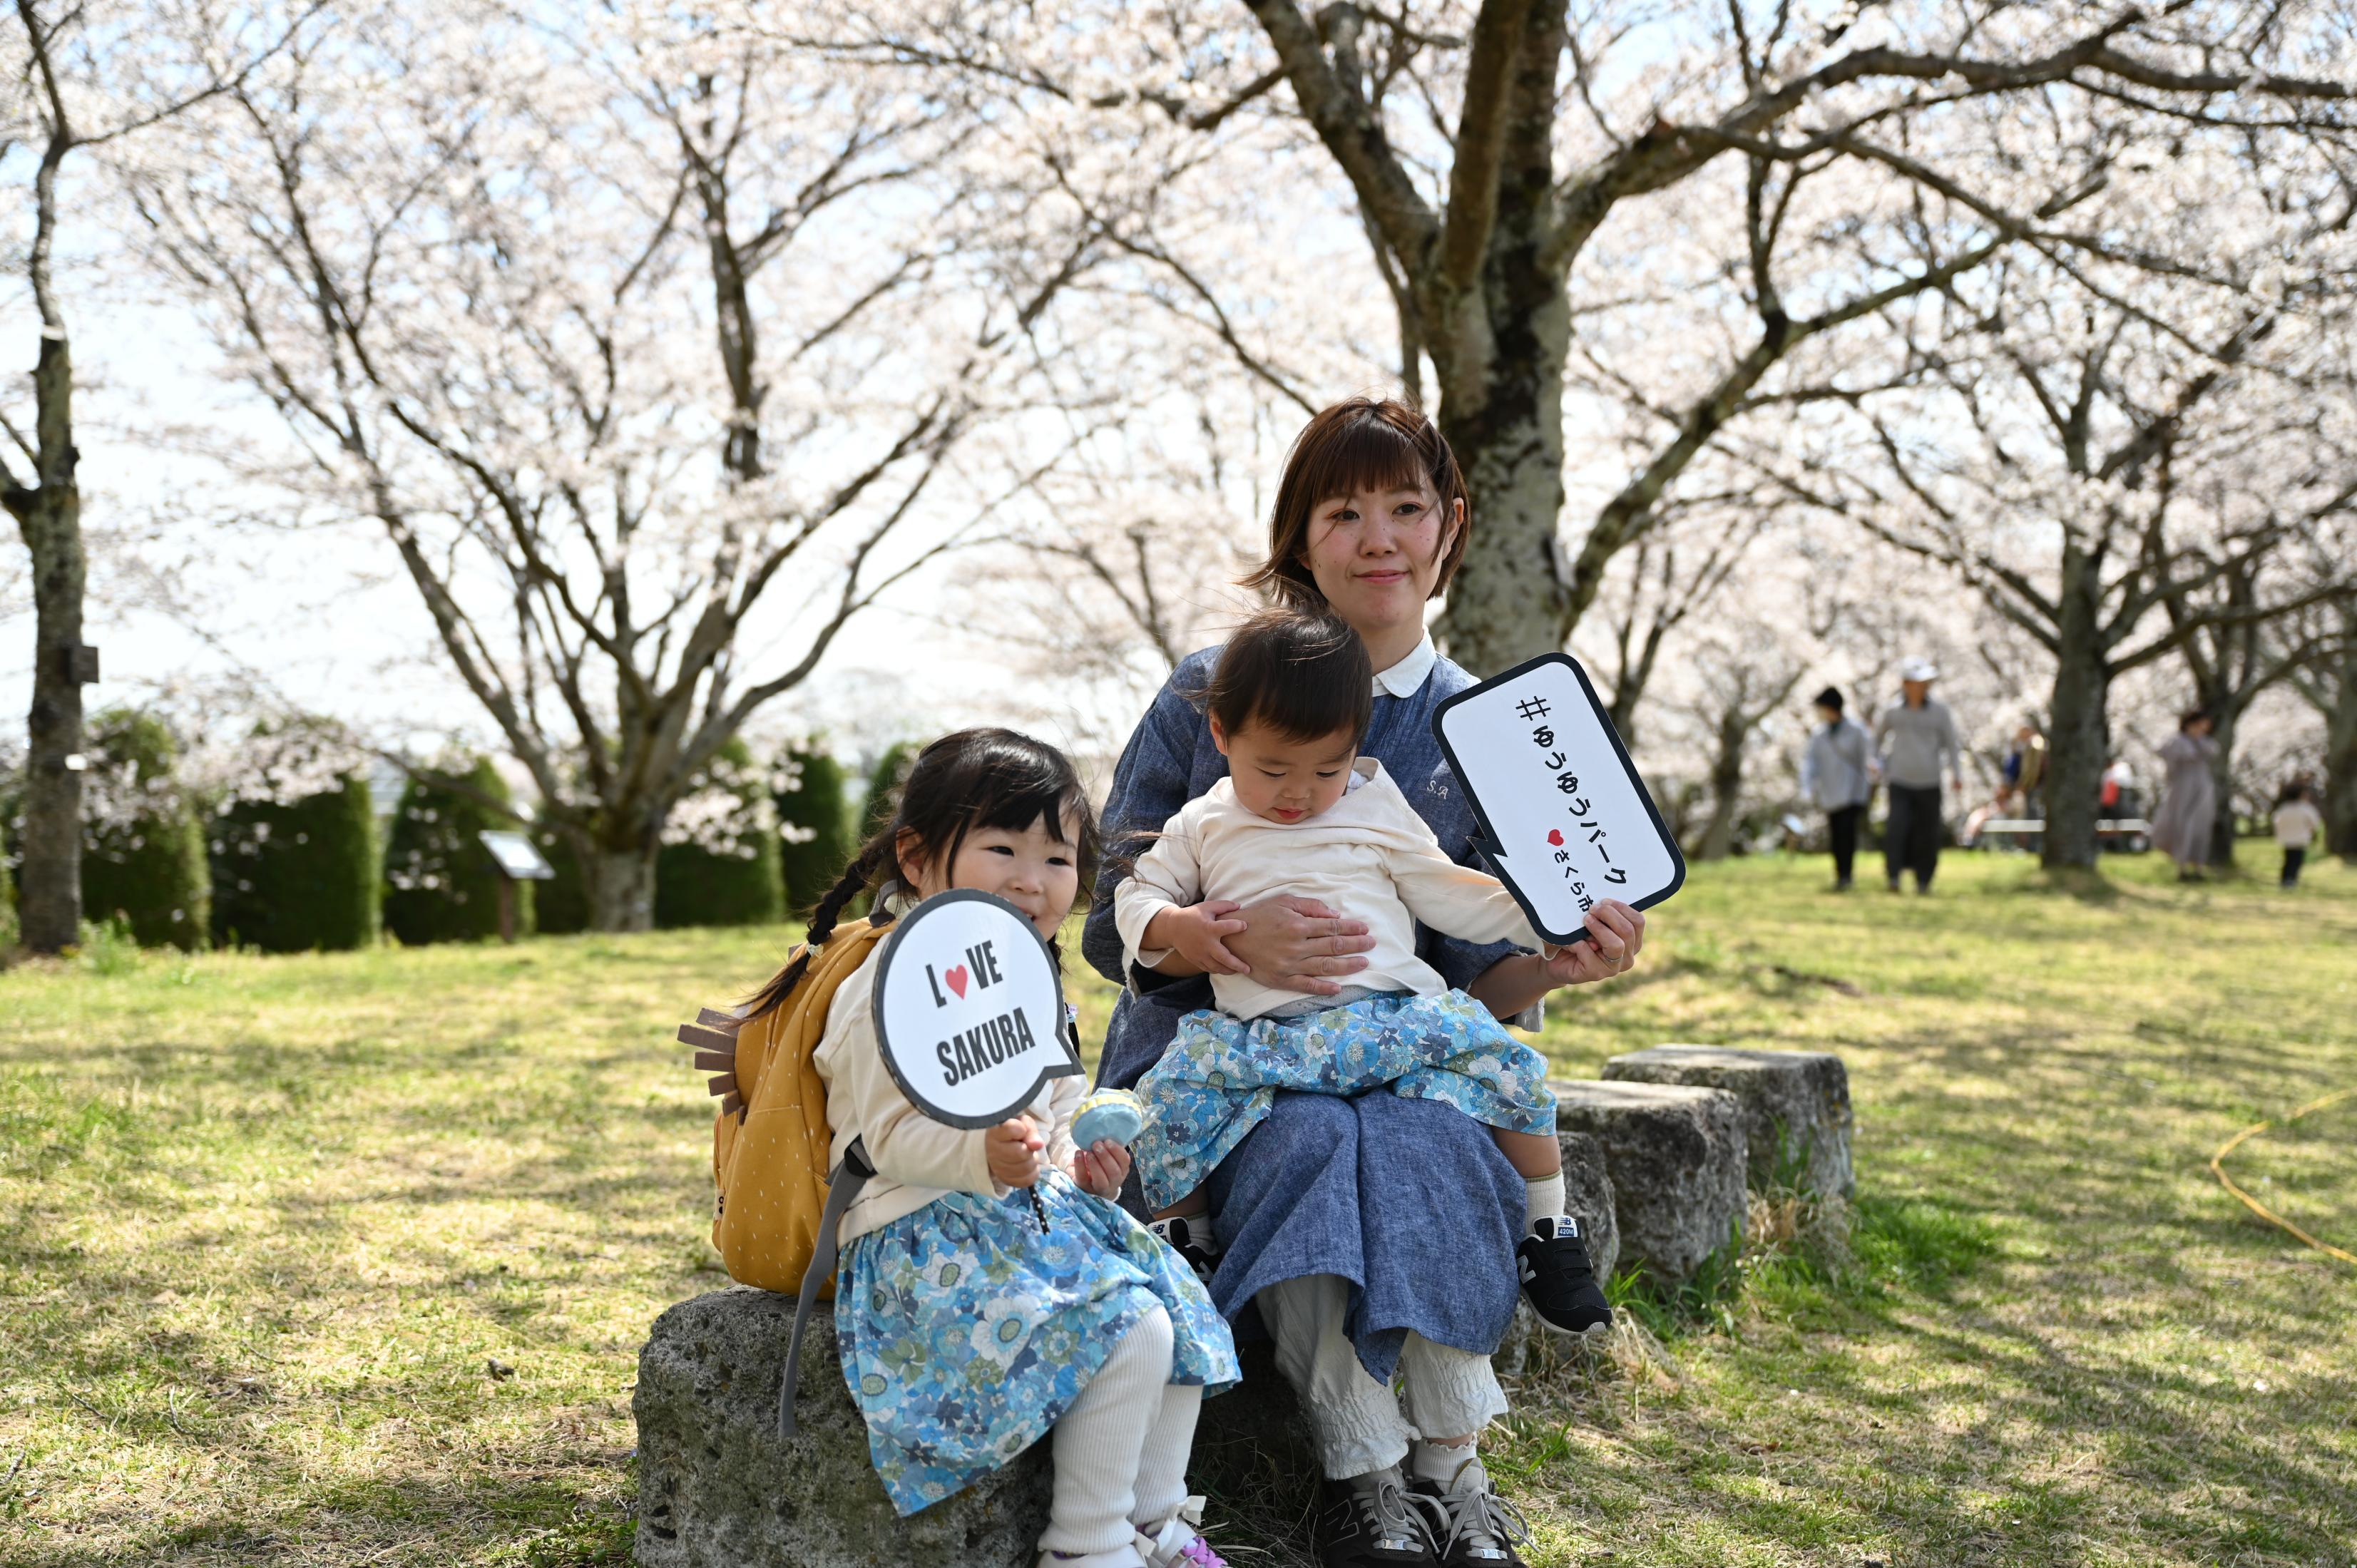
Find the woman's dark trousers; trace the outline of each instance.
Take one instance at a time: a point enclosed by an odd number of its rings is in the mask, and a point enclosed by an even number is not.
[[[2281,872],[2281,886],[2287,888],[2295,887],[2298,884],[2307,854],[2305,848],[2288,848],[2284,849],[2284,855]]]
[[[1941,791],[1939,786],[1915,787],[1889,785],[1889,809],[1885,844],[1887,878],[1894,888],[1899,886],[1903,870],[1913,870],[1919,890],[1930,887],[1938,865],[1941,826]]]
[[[1829,836],[1838,885],[1846,887],[1851,884],[1860,822],[1865,811],[1863,803],[1832,811],[1828,814]]]

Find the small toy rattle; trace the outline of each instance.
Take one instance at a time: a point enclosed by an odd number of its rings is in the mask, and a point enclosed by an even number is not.
[[[1075,1144],[1082,1149],[1091,1149],[1101,1140],[1109,1140],[1127,1147],[1145,1128],[1148,1113],[1141,1097],[1125,1089],[1099,1090],[1082,1100],[1073,1122],[1071,1134]]]

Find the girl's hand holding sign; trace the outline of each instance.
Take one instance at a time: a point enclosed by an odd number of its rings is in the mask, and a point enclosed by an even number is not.
[[[1034,1185],[1041,1171],[1045,1140],[1027,1115],[1008,1118],[985,1133],[985,1158],[993,1179],[1005,1187],[1025,1189]]]

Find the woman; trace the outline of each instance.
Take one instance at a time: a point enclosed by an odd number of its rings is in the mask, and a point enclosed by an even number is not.
[[[2212,767],[2218,745],[2212,737],[2213,720],[2206,711],[2195,709],[2181,716],[2179,730],[2158,751],[2165,768],[2162,800],[2151,832],[2151,842],[2177,863],[2179,881],[2200,880],[2208,861],[2216,807],[2216,790]]]
[[[1838,689],[1829,685],[1813,701],[1820,727],[1811,732],[1801,767],[1801,791],[1827,813],[1830,843],[1836,875],[1835,892],[1850,891],[1859,824],[1872,793],[1873,743],[1865,727],[1846,716],[1844,698]]]
[[[1303,1395],[1328,1479],[1315,1530],[1319,1561],[1333,1567],[1522,1563],[1512,1545],[1521,1527],[1491,1489],[1474,1445],[1478,1432],[1506,1407],[1488,1361],[1511,1318],[1518,1291],[1513,1251],[1524,1223],[1525,1185],[1480,1125],[1443,1106],[1376,1091],[1351,1099],[1282,1093],[1270,1115],[1213,1173],[1209,1183],[1223,1255],[1211,1286],[1214,1301],[1232,1320],[1259,1316],[1278,1342],[1278,1364]],[[1426,602],[1443,592],[1465,549],[1470,521],[1455,457],[1430,422],[1405,404],[1359,398],[1320,412],[1295,442],[1272,510],[1269,556],[1245,581],[1277,600],[1331,610],[1361,634],[1377,673],[1372,719],[1360,754],[1378,759],[1455,858],[1475,865],[1473,815],[1431,732],[1433,709],[1474,679],[1436,653],[1423,626]],[[1183,660],[1124,750],[1103,816],[1109,841],[1131,850],[1227,771],[1190,694],[1205,688],[1217,649]],[[1642,946],[1642,915],[1609,900],[1589,917],[1595,938],[1546,961],[1505,944],[1474,945],[1420,932],[1417,955],[1503,1020],[1527,1015],[1548,990],[1625,972]],[[1364,921],[1303,898],[1279,897],[1243,908],[1227,947],[1265,986],[1339,994],[1372,944]],[[1124,969],[1112,896],[1121,873],[1112,866],[1101,876],[1082,949],[1101,973],[1130,987],[1117,1004],[1103,1050],[1101,1082],[1127,1087],[1161,1057],[1184,1013],[1214,1004],[1207,980]],[[1405,1371],[1405,1409],[1390,1391],[1394,1370]]]

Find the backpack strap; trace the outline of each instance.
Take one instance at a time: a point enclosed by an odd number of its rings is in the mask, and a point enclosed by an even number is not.
[[[861,1140],[856,1139],[829,1177],[829,1193],[815,1238],[812,1262],[802,1282],[779,1402],[779,1430],[780,1438],[790,1440],[797,1434],[793,1408],[798,1387],[799,1362],[804,1336],[819,1291],[837,1267],[837,1233],[843,1217],[875,1172]]]

